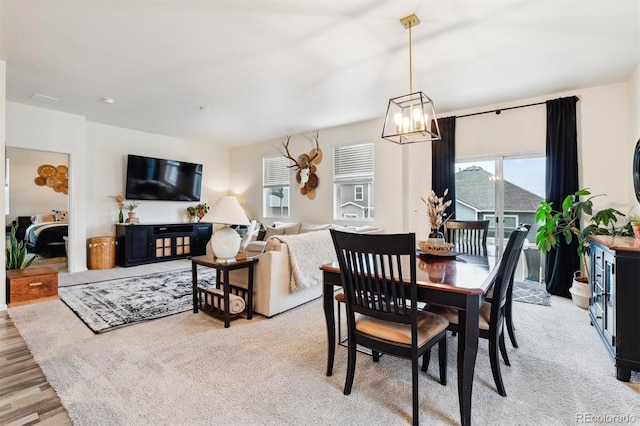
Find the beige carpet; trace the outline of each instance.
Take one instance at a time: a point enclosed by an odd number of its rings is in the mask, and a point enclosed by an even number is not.
[[[410,364],[386,355],[375,365],[367,355],[359,354],[352,395],[342,395],[346,364],[346,349],[338,346],[333,377],[325,377],[326,339],[321,302],[317,300],[270,319],[237,320],[226,330],[218,320],[203,314],[183,313],[98,335],[93,334],[62,302],[56,301],[9,309],[10,314],[76,425],[322,425],[409,424],[411,415]],[[553,297],[551,307],[528,304],[515,304],[515,319],[520,349],[509,348],[512,367],[501,366],[508,395],[505,399],[496,393],[489,365],[486,341],[481,340],[474,383],[472,419],[475,425],[569,425],[580,423],[581,416],[634,416],[636,422],[640,421],[640,377],[634,372],[631,384],[616,381],[614,365],[588,320],[586,312],[573,305],[570,300]],[[456,376],[455,372],[456,338],[450,336],[449,383],[445,388],[437,382],[437,363],[433,361],[428,373],[421,375],[420,390],[421,422],[433,425],[454,425],[459,423]]]

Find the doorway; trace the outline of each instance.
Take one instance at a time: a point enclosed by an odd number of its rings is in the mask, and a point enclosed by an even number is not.
[[[6,229],[9,233],[13,225],[18,226],[16,236],[27,243],[29,255],[37,257],[34,264],[45,264],[61,271],[67,271],[67,244],[69,212],[68,180],[69,154],[5,146],[6,167],[5,188],[5,207]]]

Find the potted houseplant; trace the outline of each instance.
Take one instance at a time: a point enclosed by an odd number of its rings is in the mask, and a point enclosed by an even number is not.
[[[640,239],[640,215],[635,214],[637,215],[628,215],[627,219],[632,229],[634,237]]]
[[[130,220],[131,219],[135,218],[135,210],[139,205],[139,204],[133,201],[128,204],[125,207],[128,212],[128,216]]]
[[[191,206],[187,208],[187,212],[191,221],[196,222],[200,221],[209,210],[211,208],[205,203],[201,203],[195,206]]]
[[[574,303],[587,310],[589,301],[588,264],[586,257],[589,253],[589,235],[619,235],[626,236],[631,235],[630,223],[626,222],[621,226],[616,226],[619,218],[626,217],[623,213],[613,208],[607,208],[594,213],[592,199],[605,194],[592,195],[588,189],[580,189],[574,193],[566,196],[562,203],[561,210],[554,210],[551,202],[542,201],[536,211],[536,222],[543,224],[537,229],[536,244],[542,253],[547,253],[561,243],[562,239],[569,245],[576,237],[578,241],[577,252],[581,259],[585,275],[580,271],[575,271],[573,284],[570,290]],[[589,216],[589,224],[582,229],[579,228],[580,220]],[[588,197],[581,201],[580,197]]]
[[[24,241],[17,241],[16,234],[17,226],[13,226],[11,230],[10,243],[6,250],[6,270],[24,269],[30,266],[35,259],[35,256],[27,259],[27,248]]]

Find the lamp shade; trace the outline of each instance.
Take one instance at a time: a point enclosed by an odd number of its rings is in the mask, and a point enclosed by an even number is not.
[[[236,198],[232,196],[222,196],[211,209],[211,212],[207,215],[207,219],[214,223],[233,225],[248,225],[251,223]]]

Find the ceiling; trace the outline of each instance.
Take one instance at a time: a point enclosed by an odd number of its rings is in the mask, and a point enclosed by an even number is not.
[[[7,100],[85,116],[89,121],[221,145],[254,143],[303,132],[385,116],[388,99],[409,93],[409,34],[398,19],[415,12],[422,23],[413,29],[413,87],[431,96],[438,112],[452,111],[627,80],[640,61],[640,0],[315,0],[0,0],[0,59],[7,63]],[[34,93],[55,97],[57,101],[33,100]],[[115,104],[100,102],[105,97],[114,98]]]

